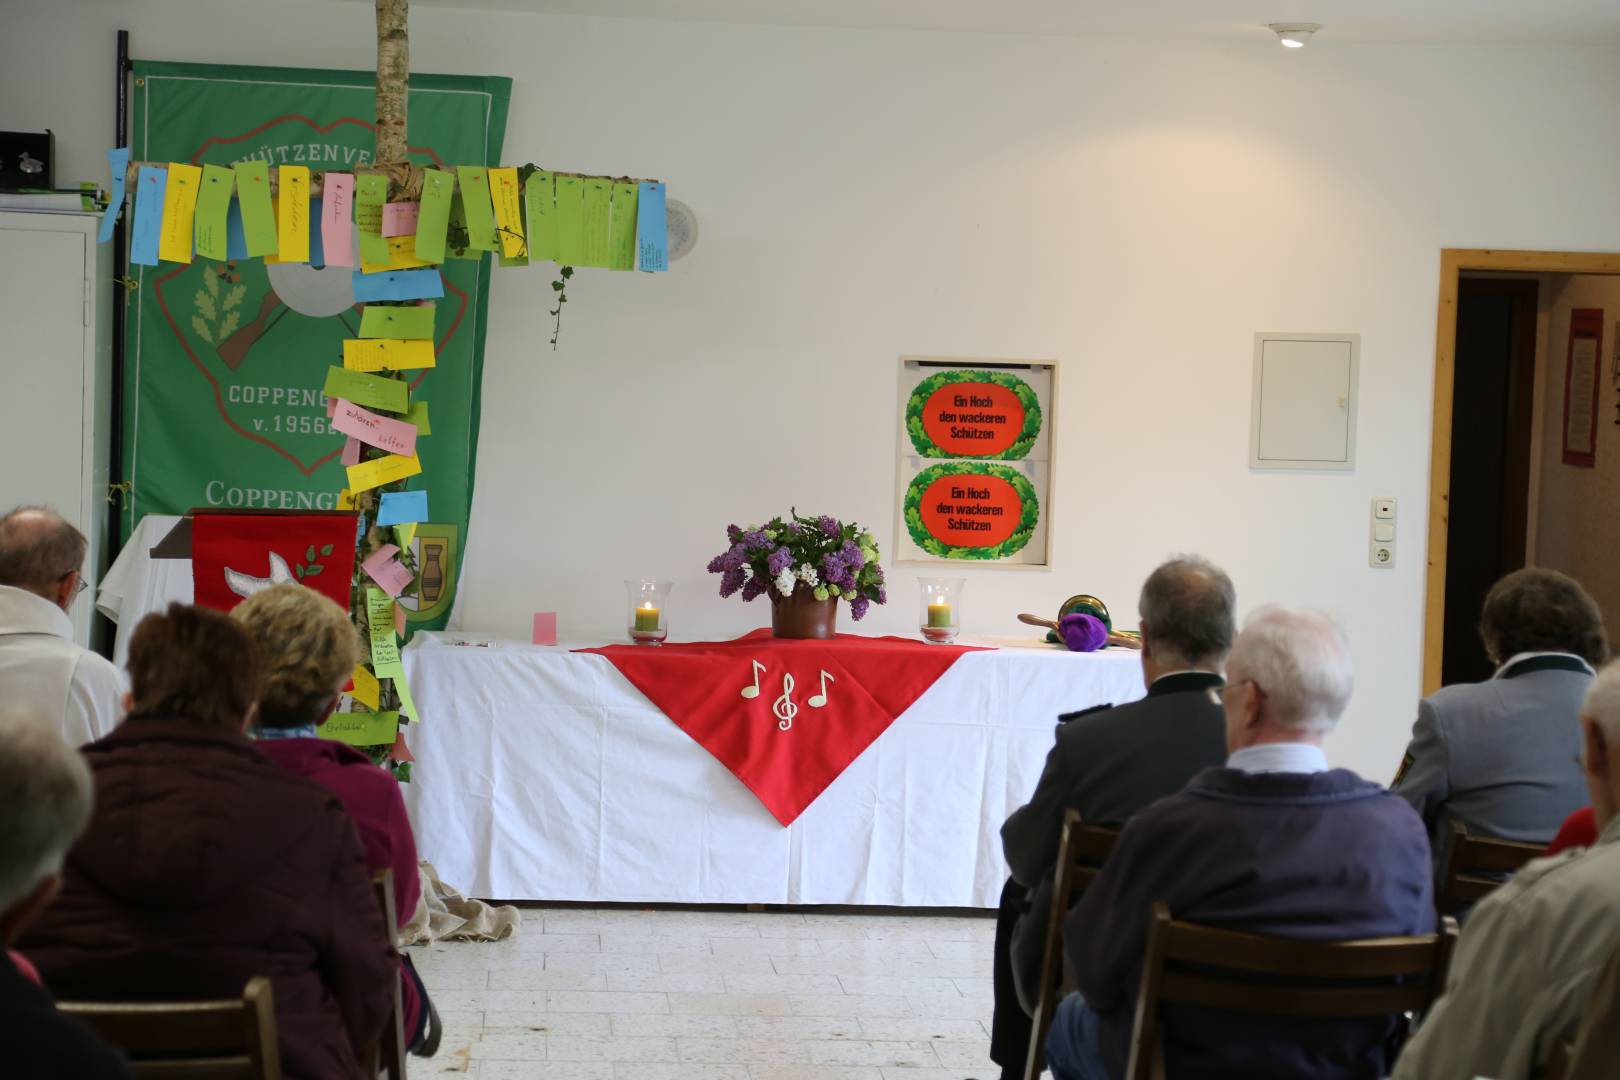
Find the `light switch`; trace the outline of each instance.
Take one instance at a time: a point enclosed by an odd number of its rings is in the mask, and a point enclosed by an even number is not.
[[[1396,500],[1392,498],[1378,498],[1373,500],[1373,515],[1375,519],[1394,521],[1396,514]]]
[[[1381,521],[1375,521],[1373,528],[1373,539],[1377,542],[1391,543],[1395,538],[1395,528],[1393,522]]]

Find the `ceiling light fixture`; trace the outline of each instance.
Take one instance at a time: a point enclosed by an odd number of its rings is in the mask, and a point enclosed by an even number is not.
[[[1288,48],[1302,48],[1315,32],[1321,29],[1322,23],[1279,23],[1268,24],[1269,28],[1278,35],[1281,46]]]

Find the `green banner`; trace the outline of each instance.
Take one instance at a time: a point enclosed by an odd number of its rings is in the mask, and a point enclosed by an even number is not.
[[[323,388],[329,367],[342,364],[342,341],[357,336],[361,318],[348,267],[266,263],[257,257],[212,261],[200,257],[190,264],[131,268],[138,288],[129,308],[124,410],[125,536],[146,513],[181,514],[195,507],[333,509],[346,478],[340,459],[345,437],[329,430]],[[136,61],[132,148],[136,161],[226,165],[249,161],[308,166],[312,171],[349,172],[370,164],[374,146],[374,73]],[[431,519],[416,531],[422,595],[403,598],[413,628],[442,628],[455,594],[473,491],[490,258],[448,261],[442,268],[445,294],[436,307],[437,365],[411,378],[411,401],[430,403],[434,428],[418,445],[424,472],[408,486],[427,490]],[[412,162],[437,169],[499,164],[512,80],[506,78],[414,75],[410,78],[408,143]]]

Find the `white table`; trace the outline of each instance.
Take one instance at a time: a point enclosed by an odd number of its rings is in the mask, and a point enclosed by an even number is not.
[[[1084,656],[1046,648],[1008,648],[964,655],[785,829],[726,768],[668,719],[603,656],[504,641],[459,644],[466,636],[419,633],[403,653],[410,686],[425,720],[406,736],[418,761],[405,792],[422,856],[470,895],[494,899],[629,902],[818,904],[994,908],[1007,873],[999,842],[1000,824],[1030,794],[1052,743],[1055,717],[1062,712],[1137,699],[1143,694],[1138,653],[1118,649]]]
[[[180,516],[148,514],[141,521],[103,578],[97,593],[97,608],[117,625],[113,661],[121,669],[127,660],[130,636],[142,617],[151,612],[165,610],[170,602],[191,603],[194,597],[191,559],[152,559],[149,551],[163,540],[180,520]]]

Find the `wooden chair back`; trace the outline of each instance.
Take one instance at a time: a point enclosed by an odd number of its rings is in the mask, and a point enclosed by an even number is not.
[[[1084,824],[1077,810],[1069,809],[1065,813],[1060,843],[1052,906],[1047,913],[1039,997],[1032,1018],[1032,1037],[1025,1068],[1025,1080],[1037,1080],[1044,1069],[1044,1045],[1056,1007],[1062,995],[1064,981],[1062,939],[1062,924],[1068,912],[1094,881],[1118,839],[1120,830]]]
[[[1125,1080],[1149,1080],[1163,1076],[1162,1037],[1158,1016],[1161,1004],[1170,1003],[1283,1017],[1312,1018],[1352,1018],[1426,1012],[1443,991],[1457,935],[1455,919],[1443,918],[1440,931],[1430,935],[1329,942],[1314,942],[1212,928],[1173,920],[1166,904],[1158,901],[1153,907]]]
[[[1501,885],[1503,880],[1531,860],[1545,854],[1545,845],[1513,841],[1470,835],[1461,823],[1452,824],[1452,840],[1436,885],[1436,907],[1441,916],[1455,916]]]
[[[376,1045],[370,1048],[363,1063],[369,1076],[385,1075],[389,1080],[406,1080],[406,1053],[402,996],[399,979],[396,979],[392,995],[392,1004],[382,1032]],[[393,948],[398,949],[397,914],[392,869],[384,868],[372,877],[373,891],[383,919],[388,940]]]
[[[105,1041],[125,1052],[136,1080],[282,1080],[270,979],[258,975],[249,980],[240,999],[193,1002],[60,1002],[59,1010],[84,1022]]]

